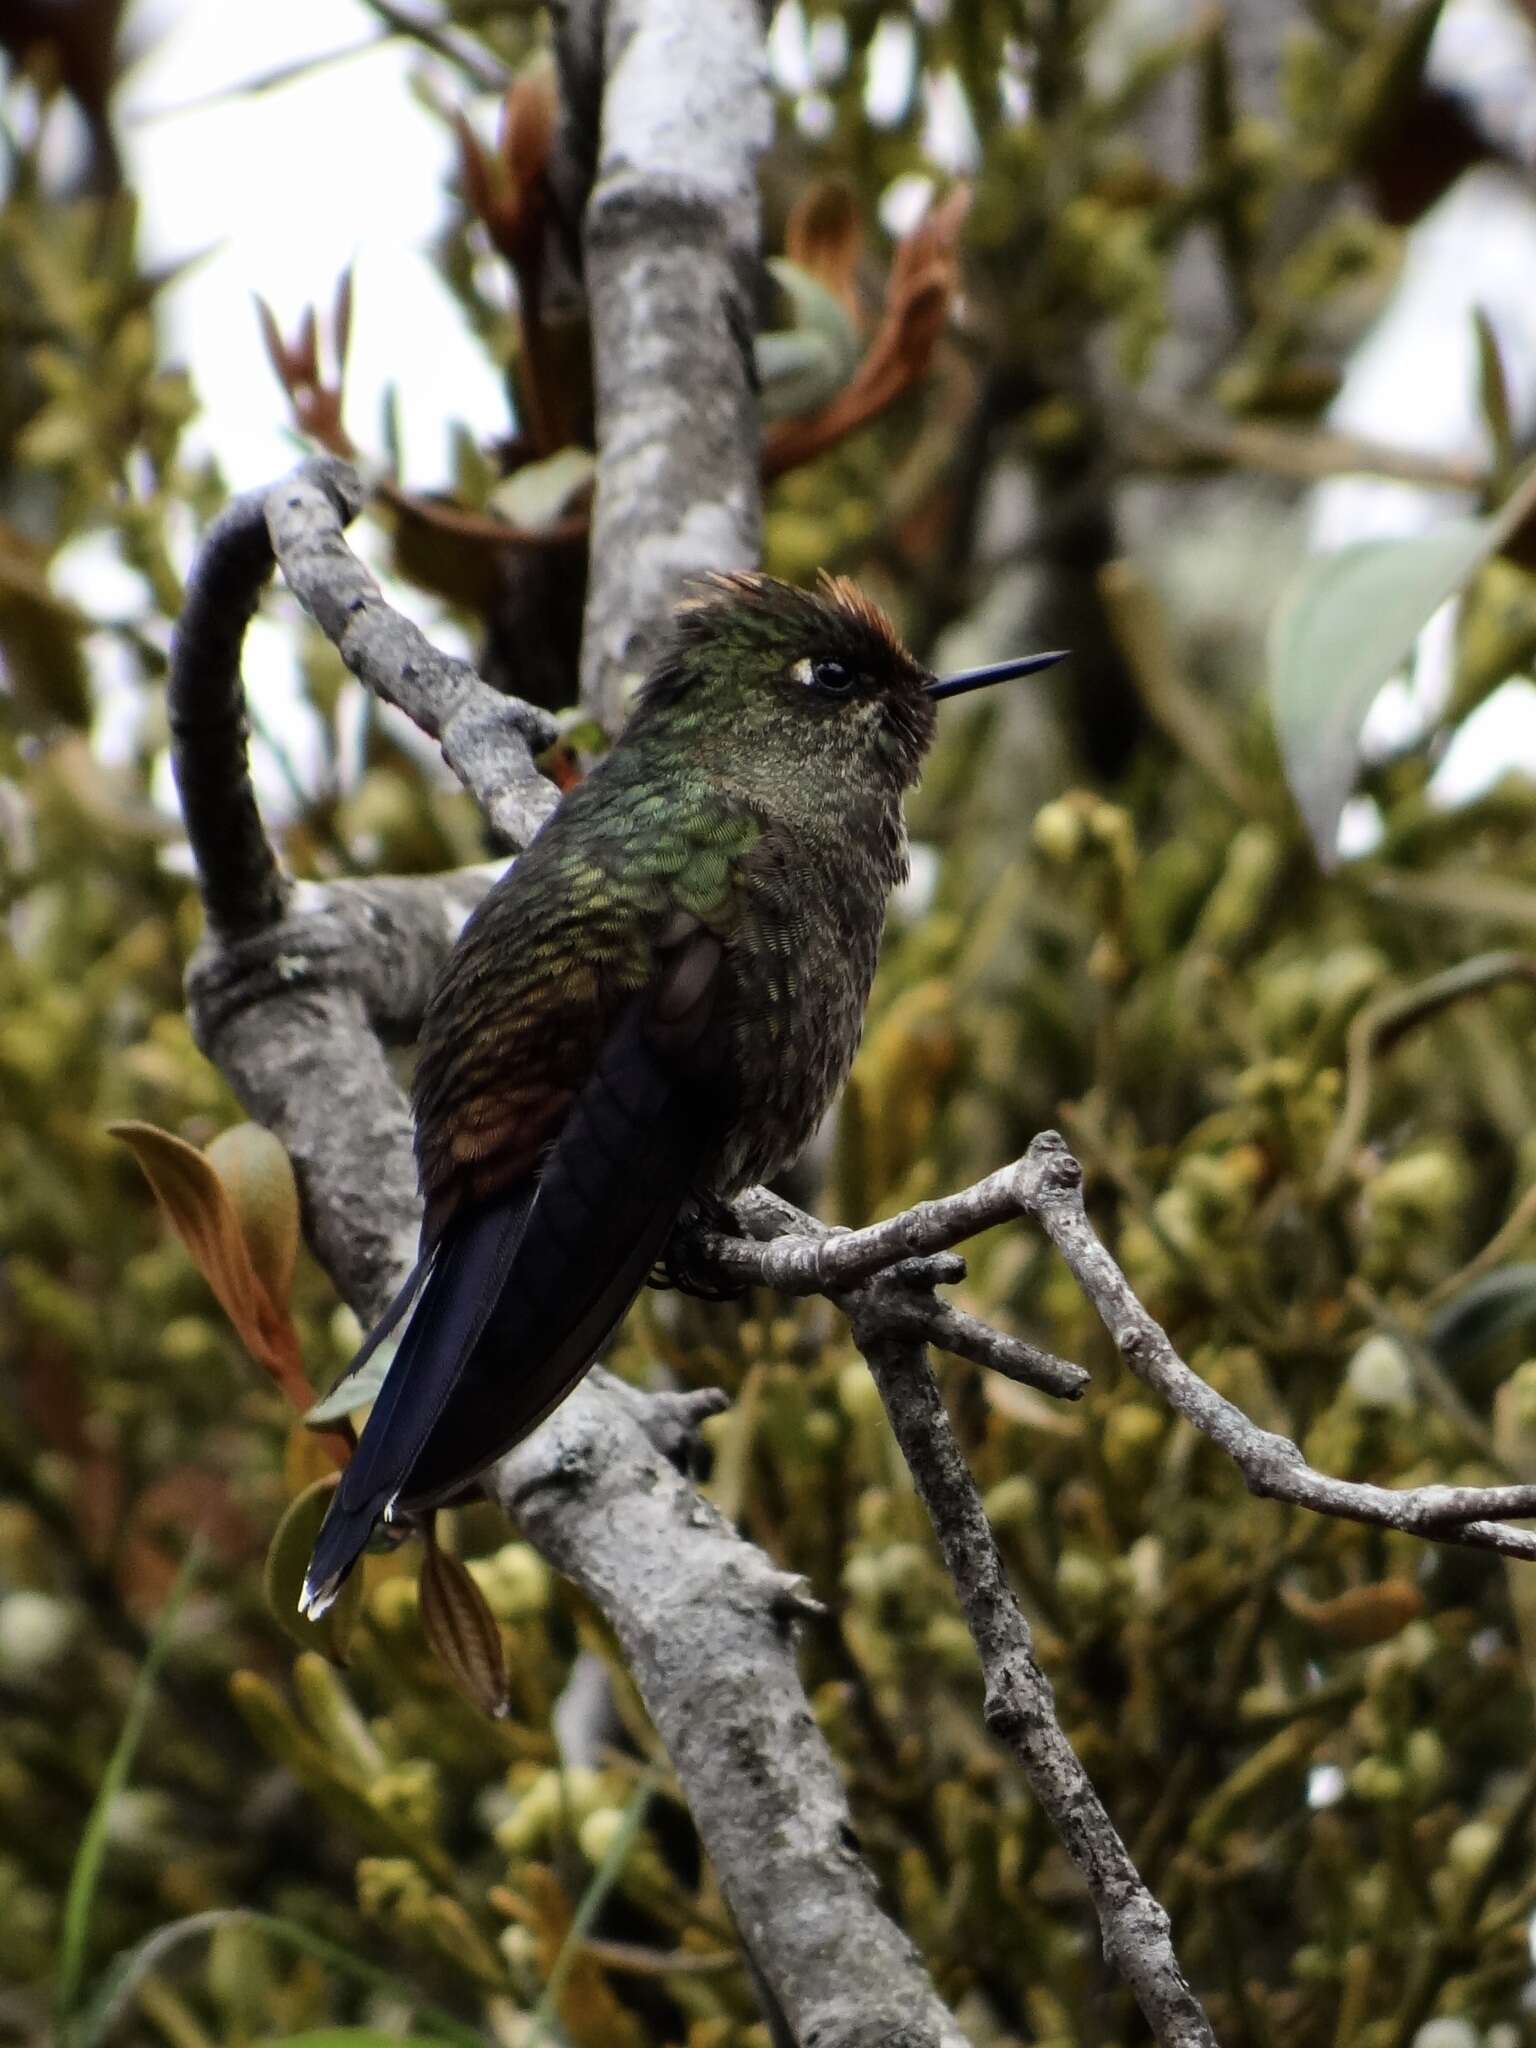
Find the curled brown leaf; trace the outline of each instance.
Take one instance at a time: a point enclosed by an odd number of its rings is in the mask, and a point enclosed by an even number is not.
[[[426,1637],[458,1689],[480,1711],[493,1718],[504,1718],[511,1709],[504,1647],[498,1625],[478,1584],[460,1561],[442,1550],[430,1534],[425,1544],[419,1584],[420,1614]]]
[[[850,382],[817,413],[781,421],[764,439],[764,472],[771,477],[813,459],[882,412],[926,372],[959,285],[958,240],[970,203],[970,188],[961,186],[933,208],[916,229],[898,244],[887,283],[884,308],[873,338]]]
[[[352,281],[350,268],[342,273],[334,296],[327,340],[334,369],[329,382],[320,364],[320,323],[313,307],[304,308],[293,342],[286,341],[271,308],[258,295],[255,302],[266,354],[289,401],[296,428],[330,452],[350,461],[357,453],[343,425],[344,368],[350,337],[352,314]]]
[[[207,1155],[172,1133],[141,1121],[109,1124],[108,1131],[129,1146],[165,1214],[253,1358],[271,1376],[292,1406],[303,1413],[317,1398],[304,1369],[287,1298],[297,1252],[298,1207],[291,1169],[275,1137],[250,1125],[223,1134]],[[346,1462],[348,1439],[338,1434],[329,1439],[337,1463]]]
[[[1303,1624],[1341,1646],[1355,1648],[1368,1647],[1391,1639],[1423,1612],[1424,1598],[1418,1587],[1404,1578],[1389,1578],[1375,1583],[1351,1588],[1326,1600],[1313,1600],[1294,1588],[1281,1588],[1281,1598],[1288,1611]]]
[[[855,327],[863,326],[855,283],[862,246],[862,235],[853,192],[843,180],[827,179],[814,184],[797,200],[785,226],[785,256],[820,282],[840,302]]]

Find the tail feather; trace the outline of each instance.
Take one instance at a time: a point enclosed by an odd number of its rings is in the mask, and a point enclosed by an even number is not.
[[[722,1093],[701,1089],[648,1034],[644,1008],[637,1002],[610,1035],[539,1171],[502,1196],[456,1212],[444,1229],[387,1377],[318,1537],[300,1608],[315,1617],[329,1605],[380,1519],[396,1504],[416,1511],[439,1504],[528,1434],[567,1396],[643,1285],[684,1203],[719,1143],[728,1111]]]
[[[699,1097],[655,1053],[637,1021],[615,1032],[570,1111],[543,1167],[509,1282],[403,1489],[402,1501],[413,1508],[433,1505],[528,1435],[569,1393],[624,1315],[650,1271],[719,1134],[719,1104]]]
[[[375,1525],[396,1498],[491,1315],[512,1266],[526,1224],[533,1193],[531,1182],[509,1197],[476,1209],[433,1251],[409,1324],[320,1531],[300,1600],[300,1611],[316,1618],[323,1614],[369,1539]],[[367,1339],[361,1356],[369,1354],[412,1296],[414,1275]]]
[[[346,1394],[349,1382],[354,1381],[414,1303],[429,1277],[435,1256],[434,1248],[423,1253],[386,1309],[368,1332],[361,1346],[341,1376],[327,1392],[324,1403],[331,1408]],[[354,1405],[365,1405],[360,1398]]]

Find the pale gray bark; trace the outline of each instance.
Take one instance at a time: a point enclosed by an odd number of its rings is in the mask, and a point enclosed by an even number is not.
[[[1106,1957],[1131,1989],[1161,2048],[1215,2048],[1209,2022],[1178,1965],[1167,1914],[1142,1881],[1109,1815],[1059,1724],[1052,1692],[931,1369],[926,1344],[946,1341],[937,1327],[924,1328],[917,1305],[933,1302],[932,1282],[961,1276],[943,1268],[948,1246],[971,1235],[998,1211],[1021,1216],[1019,1170],[1011,1167],[956,1196],[926,1203],[864,1231],[835,1233],[762,1190],[752,1190],[737,1206],[745,1222],[768,1242],[709,1241],[712,1253],[731,1256],[739,1278],[756,1266],[761,1284],[827,1293],[847,1315],[927,1512],[976,1648],[985,1684],[984,1714],[989,1729],[1011,1751],[1084,1882],[1098,1918]],[[1036,1354],[1040,1372],[1018,1375],[1051,1392],[1077,1394],[1086,1375],[1047,1354]]]
[[[820,1292],[851,1306],[877,1275],[884,1281],[1000,1223],[1034,1217],[1049,1236],[1099,1315],[1129,1369],[1234,1462],[1251,1492],[1328,1515],[1396,1529],[1429,1540],[1536,1559],[1536,1532],[1509,1525],[1536,1514],[1536,1485],[1385,1487],[1336,1479],[1309,1466],[1295,1442],[1262,1428],[1202,1379],[1175,1351],[1165,1332],[1146,1311],[1086,1216],[1080,1166],[1057,1133],[1047,1131],[1033,1141],[1026,1155],[960,1192],[923,1203],[861,1231],[835,1232],[763,1190],[753,1190],[738,1206],[752,1238],[708,1237],[700,1250],[720,1274],[795,1294]],[[917,1336],[971,1357],[963,1345],[948,1344],[935,1325],[919,1333],[908,1308],[862,1326],[883,1336]],[[1073,1383],[1053,1383],[1052,1367],[1069,1374],[1079,1370],[1041,1354],[1045,1375],[1010,1374],[1058,1394],[1078,1391]]]
[[[638,1423],[588,1380],[532,1439],[503,1459],[495,1471],[494,1494],[551,1563],[581,1585],[606,1615],[680,1779],[746,1945],[798,2042],[847,2048],[963,2048],[964,2036],[927,1987],[912,1946],[882,1911],[861,1856],[836,1766],[811,1716],[791,1647],[795,1622],[821,1613],[802,1580],[780,1571],[715,1511],[649,1442]]]
[[[270,493],[266,509],[272,544],[295,595],[336,647],[350,670],[381,700],[397,707],[439,743],[445,763],[476,797],[498,841],[511,851],[524,845],[557,804],[556,791],[534,766],[533,753],[552,744],[557,729],[547,713],[490,687],[468,663],[440,653],[414,625],[387,606],[375,580],[344,542],[343,528],[362,506],[361,484],[348,464],[332,460],[315,462]]]
[[[1039,1803],[1085,1883],[1099,1921],[1105,1956],[1131,1989],[1160,2048],[1216,2048],[1209,2021],[1178,1965],[1167,1913],[1148,1889],[1058,1720],[1052,1687],[1036,1656],[1029,1626],[1006,1577],[1002,1560],[920,1340],[890,1335],[877,1314],[857,1300],[849,1307],[854,1329],[932,1524],[980,1659],[986,1686],[984,1712],[987,1726],[1015,1755]]]
[[[1234,1461],[1250,1492],[1332,1516],[1400,1530],[1428,1540],[1496,1551],[1511,1557],[1536,1559],[1536,1532],[1509,1526],[1509,1519],[1536,1516],[1536,1484],[1478,1487],[1437,1485],[1399,1490],[1336,1479],[1311,1467],[1294,1441],[1262,1428],[1207,1383],[1178,1355],[1164,1331],[1145,1309],[1088,1220],[1082,1197],[1082,1169],[1057,1133],[1040,1134],[1016,1169],[1018,1194],[1025,1211],[1038,1219],[1095,1309],[1129,1370]]]
[[[647,671],[668,611],[687,578],[706,570],[750,567],[757,559],[760,517],[760,435],[752,365],[753,297],[759,257],[756,161],[769,136],[770,108],[757,0],[609,0],[603,11],[604,86],[596,176],[585,212],[585,276],[591,317],[596,385],[598,466],[583,655],[582,700],[610,731],[618,730],[629,694]]]

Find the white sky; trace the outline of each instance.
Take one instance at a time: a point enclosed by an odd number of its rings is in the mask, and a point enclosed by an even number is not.
[[[253,7],[212,0],[140,0],[130,17],[129,34],[160,34],[127,83],[120,127],[132,181],[144,197],[144,247],[151,263],[210,252],[165,300],[169,342],[188,364],[206,412],[197,437],[215,450],[234,488],[275,478],[293,460],[285,401],[265,360],[252,310],[252,294],[264,296],[289,334],[306,302],[328,306],[339,274],[355,263],[355,308],[348,385],[348,426],[364,447],[379,448],[382,393],[392,380],[398,387],[407,472],[426,484],[446,474],[448,422],[459,418],[481,433],[506,429],[508,408],[493,370],[469,336],[423,250],[444,216],[443,189],[453,170],[452,139],[406,89],[406,73],[423,53],[397,41],[333,64],[262,95],[229,98],[176,115],[159,111],[206,98],[296,59],[366,42],[378,24],[356,0],[265,0]],[[488,102],[471,110],[487,137],[493,132],[494,109]],[[454,78],[453,97],[461,104],[465,85]]]
[[[152,266],[199,258],[160,299],[167,358],[185,364],[203,409],[186,434],[187,454],[212,453],[233,491],[276,480],[299,458],[285,398],[265,357],[253,304],[259,294],[290,336],[308,303],[328,310],[340,273],[354,265],[354,313],[346,383],[346,424],[364,452],[381,454],[384,392],[394,385],[407,478],[428,489],[448,478],[450,425],[461,421],[482,438],[507,429],[508,407],[496,372],[473,341],[424,250],[444,217],[444,189],[454,172],[454,146],[442,124],[409,93],[406,77],[424,53],[394,40],[254,96],[231,89],[300,59],[371,42],[378,23],[357,0],[264,0],[256,7],[211,0],[136,0],[127,20],[130,47],[148,47],[120,94],[118,129],[131,183],[141,196],[143,256]],[[301,784],[313,789],[322,773],[320,733],[298,687],[291,600],[266,601],[247,635],[243,665],[254,714],[280,741]],[[101,634],[88,647],[98,696],[97,742],[107,759],[127,753],[145,708],[119,646]],[[57,587],[103,613],[136,609],[137,586],[104,536],[68,547],[54,565]],[[279,820],[295,808],[287,773],[259,737],[252,744],[253,771],[264,806]],[[388,594],[452,652],[468,653],[461,635],[422,594],[392,584]],[[476,103],[455,73],[450,94],[489,139],[498,111],[489,97]],[[360,521],[352,543],[386,582],[384,542]],[[437,768],[437,750],[387,710],[402,742]],[[352,685],[341,721],[344,735],[360,736],[363,698]],[[177,807],[165,760],[154,793],[168,813]],[[178,536],[184,567],[195,542],[190,529]]]

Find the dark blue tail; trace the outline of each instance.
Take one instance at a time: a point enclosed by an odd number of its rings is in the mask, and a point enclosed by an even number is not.
[[[531,1180],[500,1201],[482,1205],[456,1221],[432,1254],[409,1323],[320,1532],[300,1600],[300,1610],[318,1619],[369,1540],[374,1526],[401,1490],[497,1304],[521,1242],[536,1188]],[[409,1293],[403,1289],[363,1347],[365,1356],[402,1309]]]
[[[452,1215],[434,1251],[399,1348],[319,1535],[300,1606],[313,1617],[323,1613],[391,1504],[421,1511],[449,1497],[536,1427],[568,1394],[623,1316],[664,1247],[680,1209],[719,1146],[729,1107],[718,1086],[705,1092],[665,1035],[673,1018],[654,1018],[636,1002],[611,1034],[536,1175]],[[698,1033],[693,1031],[680,1053],[695,1055]],[[388,1313],[401,1314],[407,1289]]]

